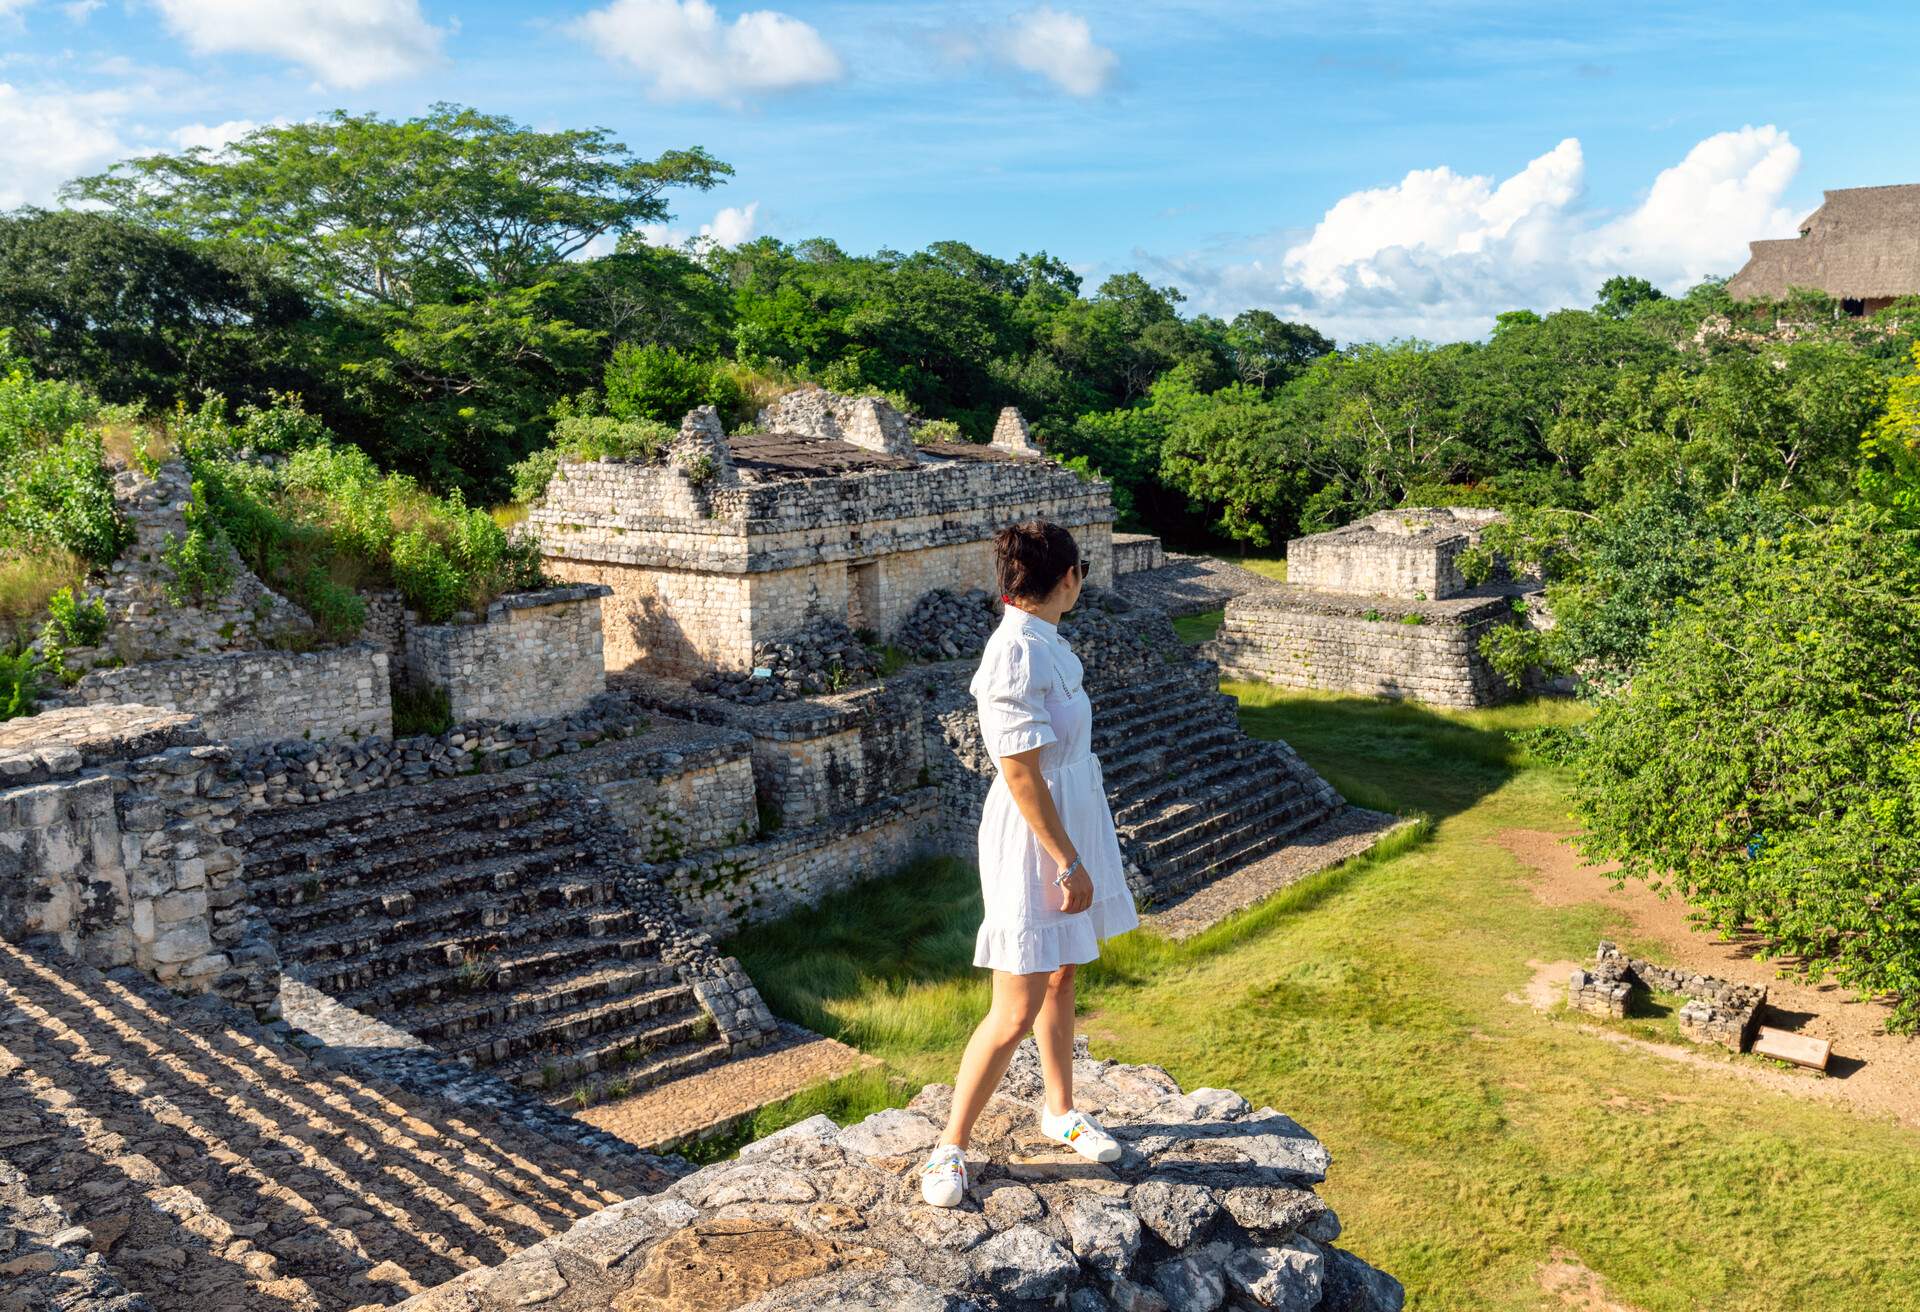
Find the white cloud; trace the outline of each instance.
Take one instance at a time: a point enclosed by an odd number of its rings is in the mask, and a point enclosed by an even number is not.
[[[732,247],[754,238],[757,230],[757,218],[760,202],[756,200],[739,207],[722,207],[710,222],[701,224],[696,232],[690,233],[684,229],[665,224],[645,224],[638,230],[644,241],[653,246],[693,249],[697,251],[712,247]],[[590,246],[586,254],[605,254],[607,250],[595,251]]]
[[[33,4],[35,0],[0,0],[0,20],[8,20],[17,19],[24,10]]]
[[[126,108],[125,99],[117,93],[29,92],[0,82],[0,209],[53,202],[60,184],[113,160],[120,152],[119,118]]]
[[[1005,57],[1017,67],[1043,77],[1068,94],[1080,97],[1091,97],[1105,88],[1118,63],[1117,54],[1094,41],[1088,21],[1076,14],[1044,6],[1013,16],[998,44]]]
[[[77,24],[86,22],[92,13],[103,6],[105,0],[71,0],[60,7],[69,20]]]
[[[1334,204],[1309,234],[1258,239],[1239,250],[1147,259],[1190,291],[1195,308],[1228,315],[1253,305],[1309,321],[1345,341],[1411,335],[1443,340],[1484,336],[1501,310],[1589,305],[1599,283],[1612,274],[1635,274],[1675,293],[1712,274],[1731,274],[1744,262],[1748,240],[1792,234],[1796,212],[1780,203],[1798,168],[1799,153],[1782,130],[1767,126],[1720,133],[1695,145],[1679,164],[1662,172],[1636,207],[1614,216],[1581,208],[1585,162],[1579,141],[1568,138],[1503,181],[1439,167],[1411,171],[1396,184],[1351,193]]]
[[[168,135],[171,142],[183,152],[202,147],[216,155],[233,142],[267,124],[252,120],[236,119],[215,124],[193,123],[172,130]],[[273,126],[284,126],[289,120],[277,118],[271,121]]]
[[[279,0],[269,5],[256,0],[155,0],[169,28],[198,53],[246,53],[274,55],[303,66],[327,86],[352,89],[418,72],[438,62],[446,30],[427,23],[418,0]]]
[[[591,44],[605,57],[630,65],[647,79],[652,95],[663,100],[705,99],[735,104],[757,93],[772,93],[838,81],[844,74],[843,62],[814,27],[785,14],[766,10],[745,12],[724,26],[714,6],[702,0],[614,0],[603,8],[587,12],[572,25],[574,33]]]

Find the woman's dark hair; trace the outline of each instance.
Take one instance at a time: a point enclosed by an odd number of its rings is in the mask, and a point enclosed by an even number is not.
[[[1032,600],[1043,599],[1051,593],[1066,573],[1080,562],[1080,554],[1072,536],[1064,527],[1042,520],[1032,520],[1002,528],[994,536],[994,549],[999,591],[1006,596]]]

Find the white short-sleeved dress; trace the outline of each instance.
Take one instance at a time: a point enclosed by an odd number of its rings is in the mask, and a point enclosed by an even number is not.
[[[1008,604],[1000,624],[988,642],[971,685],[985,742],[995,761],[996,775],[985,800],[977,839],[985,914],[976,942],[975,966],[1017,974],[1032,974],[1096,960],[1099,942],[1135,928],[1138,924],[1097,757],[1090,752],[1092,706],[1082,686],[1083,665],[1053,623]],[[1086,910],[1069,915],[1060,912],[1059,868],[1018,809],[999,770],[999,758],[1040,746],[1039,766],[1067,832],[1093,884],[1093,901]]]

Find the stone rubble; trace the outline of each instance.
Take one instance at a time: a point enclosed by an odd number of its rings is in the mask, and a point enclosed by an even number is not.
[[[753,667],[771,672],[765,677],[749,671],[715,670],[692,680],[693,689],[749,706],[774,701],[792,701],[807,695],[834,692],[871,681],[878,673],[880,663],[875,652],[842,622],[821,616],[777,638],[754,644]]]
[[[1314,1191],[1331,1163],[1325,1148],[1290,1118],[1221,1090],[1182,1091],[1162,1069],[1091,1060],[1080,1039],[1075,1066],[1076,1101],[1103,1120],[1127,1151],[1110,1167],[1092,1164],[1038,1136],[1034,1113],[1041,1086],[1036,1050],[1028,1039],[983,1115],[969,1159],[972,1186],[959,1209],[930,1209],[918,1200],[918,1167],[946,1114],[951,1088],[929,1085],[903,1109],[886,1110],[844,1129],[819,1115],[745,1147],[736,1159],[696,1171],[657,1194],[615,1205],[489,1270],[471,1272],[400,1305],[410,1312],[467,1312],[701,1309],[705,1312],[802,1312],[820,1308],[999,1312],[1064,1307],[1076,1312],[1258,1312],[1400,1312],[1405,1296],[1398,1282],[1340,1247],[1339,1221]]]
[[[923,595],[896,630],[891,641],[895,646],[922,660],[946,660],[978,656],[999,622],[1000,602],[982,587],[957,591],[939,587]]]
[[[1633,987],[1640,986],[1683,995],[1688,998],[1676,1017],[1682,1035],[1693,1042],[1723,1046],[1734,1052],[1745,1051],[1751,1042],[1768,994],[1764,987],[1741,984],[1702,974],[1663,967],[1649,960],[1625,956],[1612,942],[1601,940],[1593,967],[1575,970],[1569,975],[1568,997],[1571,1010],[1617,1019],[1625,1018]]]

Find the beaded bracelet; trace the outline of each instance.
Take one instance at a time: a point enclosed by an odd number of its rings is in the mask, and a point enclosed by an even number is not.
[[[1075,870],[1083,868],[1081,860],[1076,856],[1062,871],[1053,882],[1058,886],[1063,885],[1071,876]]]

